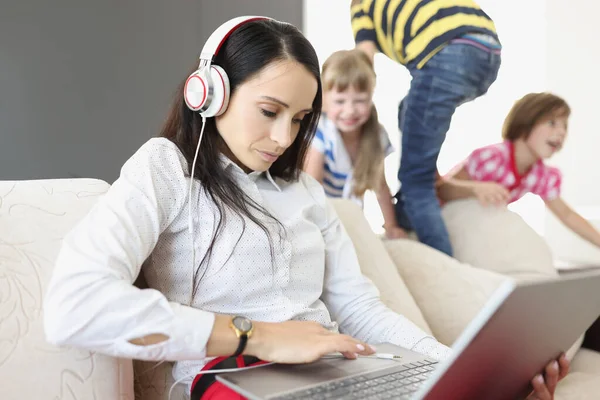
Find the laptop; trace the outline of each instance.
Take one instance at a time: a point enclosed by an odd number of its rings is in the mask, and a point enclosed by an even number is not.
[[[507,280],[495,292],[482,309],[454,343],[452,355],[441,363],[415,352],[389,344],[376,345],[378,353],[393,353],[395,359],[360,358],[356,360],[347,360],[340,358],[325,358],[313,363],[297,365],[272,364],[267,366],[218,375],[217,380],[250,400],[343,399],[386,399],[453,400],[475,399],[498,400],[525,398],[530,391],[530,380],[562,352],[566,352],[600,315],[600,271],[568,274],[565,278],[523,283]]]

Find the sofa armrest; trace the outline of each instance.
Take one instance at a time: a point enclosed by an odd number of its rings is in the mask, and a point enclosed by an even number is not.
[[[507,277],[490,271],[471,267],[420,243],[410,240],[389,240],[384,242],[386,249],[393,260],[399,272],[409,289],[436,338],[441,342],[450,346],[481,309],[492,294]]]

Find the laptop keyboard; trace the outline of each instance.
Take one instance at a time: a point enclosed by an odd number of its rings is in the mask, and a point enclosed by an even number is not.
[[[272,398],[274,400],[300,400],[351,399],[372,400],[397,399],[410,399],[411,395],[415,393],[423,382],[428,378],[438,362],[429,359],[401,365],[390,370],[385,370],[367,373],[342,380],[330,382],[311,388]]]

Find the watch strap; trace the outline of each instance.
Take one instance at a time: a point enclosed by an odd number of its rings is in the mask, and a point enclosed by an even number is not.
[[[236,357],[242,354],[245,349],[248,339],[248,335],[246,334],[241,334],[239,337],[240,340],[239,343],[238,347],[232,356],[235,357]]]

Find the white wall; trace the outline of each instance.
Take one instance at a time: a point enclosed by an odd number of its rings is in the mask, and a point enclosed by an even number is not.
[[[565,199],[578,206],[600,206],[600,189],[596,183],[600,181],[600,168],[598,168],[598,151],[600,147],[600,135],[598,121],[598,105],[597,98],[600,91],[600,75],[597,68],[600,63],[597,16],[600,11],[600,3],[584,0],[547,0],[547,41],[550,51],[546,53],[547,83],[549,89],[565,97],[572,109],[572,115],[570,119],[569,134],[564,150],[556,156],[556,162],[561,168],[564,175],[563,192]]]
[[[477,147],[500,141],[502,121],[514,101],[527,92],[545,90],[548,71],[545,66],[547,57],[546,34],[546,2],[542,0],[503,0],[480,0],[479,4],[495,20],[503,47],[503,63],[497,80],[487,95],[458,109],[456,113],[440,156],[438,165],[441,172],[447,171]],[[349,0],[304,0],[304,32],[315,47],[321,62],[336,49],[352,48],[354,44],[350,24]],[[409,88],[410,76],[405,68],[393,62],[382,55],[377,55],[375,69],[379,79],[374,98],[381,120],[390,134],[392,142],[398,149],[400,141],[397,125],[397,106]],[[520,214],[537,230],[542,232],[544,223],[544,212],[543,203],[533,196],[528,196],[510,207]],[[382,218],[374,196],[367,196],[365,203],[365,213],[375,231],[381,231]],[[400,156],[396,153],[386,159],[386,175],[393,190],[398,187],[396,175]],[[522,32],[529,30],[527,36]]]
[[[569,135],[564,149],[555,158],[555,164],[559,166],[563,173],[562,195],[564,200],[600,228],[600,171],[598,160],[598,153],[600,149],[600,134],[598,130],[598,108],[597,97],[600,92],[600,80],[597,68],[600,63],[597,16],[600,11],[600,3],[586,0],[547,0],[546,25],[546,40],[548,50],[545,58],[547,87],[565,98],[572,108],[572,113],[569,123]],[[546,236],[557,258],[575,262],[600,262],[600,250],[584,242],[569,231],[548,213],[546,221]]]

